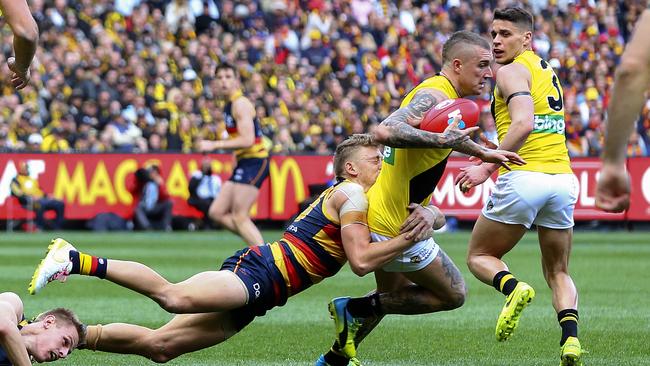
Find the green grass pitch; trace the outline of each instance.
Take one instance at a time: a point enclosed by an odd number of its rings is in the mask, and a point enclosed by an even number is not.
[[[551,302],[551,295],[542,277],[536,234],[530,233],[506,258],[512,272],[535,287],[538,296],[523,315],[519,328],[511,340],[502,344],[494,339],[494,325],[504,298],[493,289],[478,282],[468,271],[464,261],[469,232],[437,235],[437,240],[463,271],[468,285],[468,299],[462,308],[448,312],[416,316],[388,316],[360,347],[359,356],[366,365],[496,365],[557,365],[559,361],[559,328]],[[580,340],[590,353],[584,359],[586,365],[649,365],[650,316],[647,278],[650,255],[650,233],[598,233],[576,232],[570,269],[580,292]],[[373,287],[373,275],[358,279],[346,266],[340,273],[290,300],[286,306],[275,309],[223,344],[173,360],[169,365],[309,365],[330,346],[333,336],[333,326],[325,306],[330,298],[344,295],[361,296]],[[53,283],[37,296],[27,295],[26,288],[31,274],[54,234],[1,234],[0,239],[0,290],[17,292],[23,298],[27,315],[31,316],[47,308],[62,306],[73,308],[86,323],[130,322],[156,328],[171,318],[152,301],[110,283],[93,278],[72,277],[66,284]],[[139,261],[152,267],[172,281],[180,281],[198,272],[218,268],[222,260],[243,246],[238,238],[225,232],[96,234],[81,232],[59,234],[73,243],[81,250],[97,255]],[[155,363],[140,357],[76,351],[67,360],[59,361],[56,365],[151,365]],[[268,231],[263,233],[267,240],[278,239],[280,232]]]

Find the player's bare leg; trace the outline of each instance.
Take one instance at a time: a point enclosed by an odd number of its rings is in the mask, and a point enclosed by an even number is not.
[[[259,230],[251,219],[250,214],[251,209],[257,200],[259,192],[259,190],[256,186],[247,184],[234,183],[234,192],[231,215],[233,219],[234,225],[238,234],[245,240],[248,245],[260,245],[264,244],[264,240]]]
[[[349,358],[356,356],[356,347],[380,321],[387,314],[421,314],[454,309],[460,307],[464,303],[466,291],[464,280],[459,270],[444,251],[440,249],[435,259],[425,267],[417,271],[400,273],[379,270],[375,272],[378,288],[378,292],[362,298],[341,298],[333,300],[330,304],[330,310],[334,316],[338,338],[339,350],[336,343],[325,357],[326,360],[335,358],[334,354]]]
[[[520,316],[524,308],[531,302],[535,295],[534,289],[524,282],[518,281],[508,270],[508,266],[500,259],[516,245],[526,232],[526,228],[522,225],[506,224],[487,219],[482,214],[477,221],[473,230],[469,245],[467,263],[470,270],[478,279],[487,284],[493,285],[495,289],[506,296],[505,304],[500,313],[495,330],[497,340],[504,341],[510,338],[518,325]]]
[[[240,278],[230,271],[208,271],[197,274],[179,283],[171,283],[152,269],[142,263],[101,258],[77,251],[75,247],[63,239],[58,238],[53,240],[45,257],[35,270],[29,289],[30,293],[37,293],[48,283],[56,279],[62,280],[73,274],[79,274],[103,278],[144,295],[154,300],[164,309],[173,313],[192,313],[222,311],[239,307],[247,304],[248,292]]]
[[[578,338],[578,295],[577,290],[568,272],[569,257],[571,249],[573,228],[557,230],[538,226],[538,232],[542,257],[542,267],[545,279],[553,294],[553,305],[557,313],[557,318],[562,331],[560,343],[561,348],[560,355],[562,365],[579,365],[583,351]]]
[[[229,271],[208,271],[197,274],[179,283],[171,283],[147,266],[134,262],[114,260],[109,260],[106,279],[117,284],[142,294],[157,302],[164,309],[175,314],[223,311],[245,305],[247,301],[247,291],[239,278],[233,273]]]
[[[223,185],[220,193],[210,206],[209,211],[209,217],[214,221],[232,232],[237,233],[237,230],[231,214],[234,197],[234,190],[235,184],[231,181],[226,181]]]
[[[155,330],[137,325],[117,323],[100,326],[89,326],[86,344],[86,349],[115,353],[140,355],[159,363],[167,362],[183,354],[213,346],[222,342],[238,332],[229,312],[216,312],[218,313],[188,314],[178,315],[165,325]]]

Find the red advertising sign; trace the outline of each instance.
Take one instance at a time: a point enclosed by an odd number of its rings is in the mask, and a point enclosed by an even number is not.
[[[173,200],[173,211],[175,215],[199,216],[199,212],[187,205],[189,176],[198,169],[203,155],[195,154],[2,154],[0,161],[0,219],[28,214],[19,207],[10,195],[10,182],[16,175],[18,161],[27,161],[31,176],[37,179],[43,191],[52,197],[62,199],[66,204],[66,219],[89,219],[102,212],[112,212],[124,217],[130,217],[132,213],[133,197],[130,191],[134,172],[140,167],[155,163],[160,166],[167,190]],[[309,184],[322,184],[332,179],[332,158],[327,156],[293,156],[289,157],[273,157],[270,166],[270,176],[261,187],[258,201],[251,211],[255,219],[286,220],[296,213],[299,203],[309,196]],[[230,155],[212,155],[214,172],[226,181],[233,171],[233,161]]]
[[[133,198],[129,190],[136,168],[154,163],[160,165],[167,189],[174,202],[174,215],[198,216],[199,212],[187,205],[189,176],[199,168],[203,155],[195,154],[1,154],[0,159],[0,219],[29,214],[21,209],[10,195],[10,182],[15,176],[18,161],[27,161],[30,169],[30,174],[38,180],[42,189],[51,196],[66,201],[66,217],[70,219],[89,219],[102,212],[113,212],[124,217],[131,217]],[[262,186],[257,204],[253,207],[252,214],[255,219],[287,220],[297,212],[299,203],[309,196],[309,185],[324,184],[333,178],[332,158],[328,156],[273,156],[270,166],[270,176]],[[448,162],[447,168],[435,190],[432,201],[448,215],[467,220],[475,220],[494,185],[496,175],[482,185],[464,195],[453,183],[461,168],[469,164],[468,159],[454,158]],[[580,191],[575,213],[575,220],[621,220],[626,218],[624,214],[609,214],[596,209],[594,195],[600,163],[598,159],[575,159],[572,165],[579,182]],[[626,217],[633,220],[648,220],[650,216],[650,158],[636,158],[628,160],[628,167],[632,180],[632,205]],[[214,172],[220,175],[224,181],[229,178],[233,168],[233,161],[230,155],[212,155]]]
[[[632,159],[628,159],[627,165],[629,173],[631,177],[631,202],[630,209],[627,214],[628,215],[628,219],[638,221],[646,221],[650,220],[650,158],[636,158]]]

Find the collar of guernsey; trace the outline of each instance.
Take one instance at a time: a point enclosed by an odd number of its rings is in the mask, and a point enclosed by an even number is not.
[[[534,126],[532,131],[518,153],[528,163],[522,166],[510,165],[513,170],[533,171],[554,174],[572,173],[571,167],[565,140],[565,127],[563,97],[562,87],[551,66],[532,51],[527,50],[515,58],[513,62],[519,63],[528,69],[531,75],[531,94],[534,105]],[[499,140],[503,140],[511,124],[511,120],[505,100],[506,96],[500,95],[498,88],[495,88],[492,103],[492,111],[496,124]],[[507,170],[500,168],[500,174],[507,174]]]
[[[239,149],[235,150],[234,152],[237,159],[252,158],[267,158],[269,155],[268,150],[269,150],[264,141],[259,120],[255,115],[253,120],[254,126],[255,142],[251,147]],[[244,95],[243,91],[239,89],[229,97],[229,103],[231,106],[233,102]],[[232,132],[228,131],[233,137],[236,136],[236,132]]]
[[[442,174],[446,160],[451,151],[450,149],[438,149],[434,148],[424,149],[392,148],[385,147],[382,169],[376,182],[367,193],[369,203],[368,216],[369,227],[372,232],[389,237],[398,236],[400,227],[409,214],[407,207],[409,203],[414,202],[428,205],[435,187]],[[402,107],[408,104],[420,89],[436,89],[451,99],[459,97],[448,79],[440,74],[425,80],[408,93],[401,103]]]

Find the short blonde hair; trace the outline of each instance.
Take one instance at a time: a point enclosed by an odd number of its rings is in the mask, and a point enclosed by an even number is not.
[[[56,320],[57,327],[65,325],[70,325],[74,326],[78,334],[81,344],[85,340],[86,334],[86,327],[79,319],[75,313],[68,309],[64,308],[55,308],[42,313],[37,316],[34,321],[40,321],[49,315],[55,316]]]
[[[339,144],[337,147],[334,158],[334,170],[337,180],[340,181],[345,179],[344,175],[345,171],[345,163],[350,160],[353,155],[358,149],[360,147],[378,147],[381,145],[375,141],[370,134],[354,134]]]

